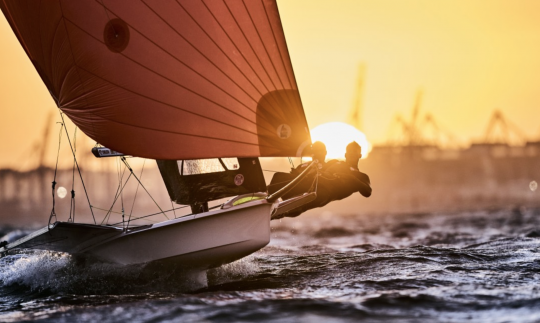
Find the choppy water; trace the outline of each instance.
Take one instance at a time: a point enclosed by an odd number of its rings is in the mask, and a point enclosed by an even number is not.
[[[354,322],[358,321],[431,322],[536,322],[540,321],[540,209],[515,208],[452,214],[367,215],[341,214],[303,215],[299,218],[273,222],[272,243],[254,255],[208,273],[208,287],[202,289],[186,275],[170,268],[119,267],[95,263],[77,263],[64,254],[41,252],[14,254],[0,259],[0,321],[38,320],[61,322],[127,322],[192,322],[207,321],[230,322],[255,321],[278,322]],[[4,228],[4,232],[16,236],[16,230]]]

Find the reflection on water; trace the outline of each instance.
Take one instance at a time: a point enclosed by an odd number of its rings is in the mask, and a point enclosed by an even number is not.
[[[62,322],[85,321],[224,321],[228,322],[247,321],[319,321],[350,322],[359,320],[413,322],[421,320],[446,322],[479,321],[502,322],[510,321],[533,322],[540,320],[540,289],[537,285],[540,275],[540,251],[539,209],[515,208],[452,214],[413,214],[368,216],[327,214],[319,216],[307,215],[298,218],[272,222],[272,243],[250,257],[208,272],[208,287],[200,288],[190,276],[174,268],[160,268],[144,266],[125,267],[77,259],[60,253],[32,252],[12,254],[0,260],[0,321],[13,321],[41,319]]]

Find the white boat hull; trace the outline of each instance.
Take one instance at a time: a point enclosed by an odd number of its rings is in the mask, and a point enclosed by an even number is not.
[[[117,237],[85,249],[80,252],[90,254],[104,260],[127,265],[132,264],[153,262],[158,260],[171,261],[187,267],[210,268],[234,261],[255,252],[268,244],[270,240],[270,215],[272,205],[264,201],[256,201],[233,209],[216,211],[198,214],[156,224],[149,228],[136,231],[123,233]]]
[[[155,224],[136,228],[125,231],[119,228],[59,222],[35,232],[0,249],[0,252],[5,253],[12,249],[30,248],[68,252],[75,255],[90,255],[104,261],[127,265],[157,262],[172,262],[177,266],[196,269],[208,269],[240,259],[266,246],[270,240],[270,220],[273,204],[263,199],[249,202],[226,209],[219,209],[203,213],[191,215]]]

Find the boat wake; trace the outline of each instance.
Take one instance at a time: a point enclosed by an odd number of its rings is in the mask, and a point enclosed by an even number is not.
[[[199,271],[186,271],[185,269],[168,264],[134,265],[127,266],[102,262],[87,258],[75,258],[68,254],[48,251],[35,251],[33,252],[22,252],[4,257],[0,259],[0,280],[3,289],[17,287],[17,290],[26,289],[30,292],[53,294],[98,295],[121,295],[137,293],[176,293],[189,292],[207,287],[206,273]],[[221,282],[237,279],[249,268],[248,260],[240,262],[214,270],[211,277],[216,281]]]

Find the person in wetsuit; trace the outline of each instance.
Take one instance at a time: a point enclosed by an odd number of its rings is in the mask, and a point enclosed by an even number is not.
[[[354,192],[358,192],[368,198],[372,192],[369,177],[358,170],[358,162],[362,155],[360,145],[354,141],[346,147],[345,161],[338,161],[326,164],[319,173],[317,181],[316,199],[310,202],[288,212],[272,218],[275,219],[285,217],[295,217],[310,209],[324,206],[332,201],[343,199],[353,194]]]
[[[267,188],[269,194],[272,194],[285,186],[303,172],[312,162],[307,162],[302,164],[301,164],[295,168],[291,169],[290,173],[285,173],[279,172],[275,173],[270,183]],[[319,141],[317,141],[312,144],[311,148],[312,160],[317,160],[319,171],[323,170],[326,166],[325,160],[327,152],[325,144]],[[286,199],[296,195],[300,195],[306,192],[313,181],[315,172],[313,174],[304,180],[291,191],[281,198]],[[308,184],[310,185],[306,188],[304,187]]]
[[[349,196],[357,191],[365,197],[371,196],[372,190],[370,180],[367,174],[360,172],[358,166],[359,159],[362,157],[361,146],[357,143],[353,141],[346,148],[345,161],[338,162],[331,165],[326,169],[326,174],[334,177],[340,181],[341,185],[336,186],[336,190],[333,197],[337,200],[339,200]]]

